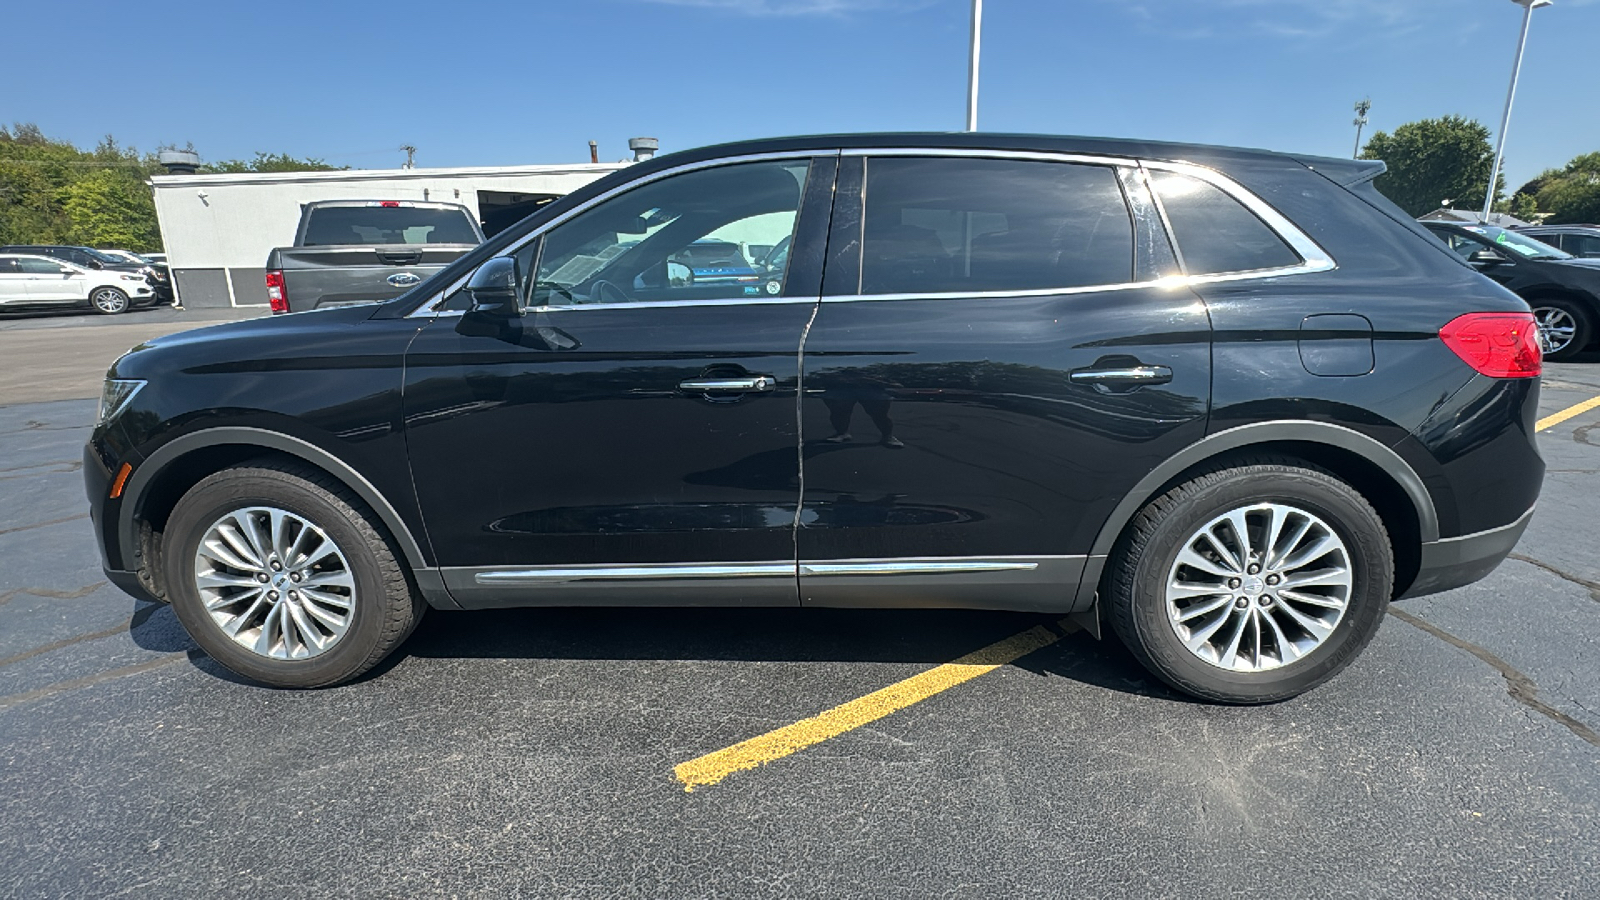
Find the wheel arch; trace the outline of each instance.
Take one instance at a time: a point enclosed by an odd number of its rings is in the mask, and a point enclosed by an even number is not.
[[[170,441],[151,454],[130,477],[118,517],[118,540],[124,561],[131,561],[144,538],[139,525],[156,516],[162,523],[183,494],[207,475],[263,455],[277,455],[291,458],[321,470],[355,493],[378,517],[395,542],[409,568],[415,572],[429,567],[420,545],[391,503],[360,473],[333,454],[305,440],[274,431],[249,427],[222,427],[193,432]]]
[[[1338,424],[1309,421],[1272,421],[1245,425],[1212,434],[1182,450],[1140,480],[1116,506],[1097,534],[1075,598],[1074,609],[1087,610],[1093,606],[1106,562],[1138,512],[1153,499],[1197,473],[1245,455],[1264,454],[1293,457],[1327,470],[1347,482],[1372,504],[1388,528],[1396,562],[1395,595],[1399,596],[1413,581],[1420,567],[1420,544],[1439,540],[1438,516],[1432,498],[1418,473],[1398,453],[1374,439]]]

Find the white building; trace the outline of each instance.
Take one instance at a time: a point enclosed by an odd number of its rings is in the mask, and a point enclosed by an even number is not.
[[[491,236],[544,204],[628,164],[627,163],[224,174],[178,174],[155,176],[151,179],[162,237],[181,303],[197,307],[267,305],[263,268],[271,248],[292,245],[303,203],[322,200],[426,200],[461,203],[473,213]]]

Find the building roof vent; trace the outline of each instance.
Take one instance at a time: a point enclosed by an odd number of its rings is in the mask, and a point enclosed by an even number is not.
[[[628,147],[633,153],[635,162],[645,161],[653,157],[659,149],[659,140],[651,137],[636,137],[628,139]]]
[[[195,174],[200,163],[200,158],[197,152],[189,150],[161,150],[158,155],[158,162],[168,170],[169,174]]]

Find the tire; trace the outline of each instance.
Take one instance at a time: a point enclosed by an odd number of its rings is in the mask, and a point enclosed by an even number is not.
[[[1196,477],[1152,501],[1133,520],[1114,553],[1104,587],[1108,618],[1121,640],[1145,667],[1172,687],[1198,698],[1228,704],[1270,703],[1293,697],[1324,683],[1348,665],[1373,637],[1386,611],[1394,580],[1393,552],[1383,521],[1360,493],[1332,475],[1294,460],[1266,459],[1243,462]],[[1229,577],[1238,566],[1222,556],[1223,549],[1238,557],[1232,513],[1240,517],[1267,567]],[[1279,542],[1269,549],[1265,545],[1275,517],[1280,521]],[[1234,629],[1241,635],[1234,658],[1227,657]],[[1224,575],[1189,565],[1187,559],[1209,565]],[[1298,539],[1295,534],[1303,523],[1311,523]],[[1209,543],[1202,531],[1220,539]],[[1314,556],[1324,546],[1336,548]]]
[[[1574,299],[1563,296],[1546,296],[1532,299],[1528,301],[1539,324],[1545,360],[1556,362],[1567,360],[1585,350],[1594,339],[1595,327],[1592,313],[1585,305]]]
[[[413,630],[426,608],[390,544],[360,500],[329,475],[307,467],[267,460],[226,469],[202,479],[177,502],[166,527],[163,554],[166,594],[186,630],[208,655],[235,673],[269,686],[316,689],[346,682],[371,669],[398,647]]]
[[[96,312],[106,315],[114,315],[126,312],[131,307],[128,295],[116,287],[99,287],[91,292],[89,299],[90,305]]]

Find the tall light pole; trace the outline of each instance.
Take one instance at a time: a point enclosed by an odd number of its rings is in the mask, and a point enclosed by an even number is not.
[[[982,0],[973,0],[970,37],[968,93],[966,131],[974,133],[977,129],[978,91],[982,18]]]
[[[1511,0],[1524,8],[1524,15],[1509,88],[1501,125],[1497,138],[1495,155],[1486,194],[1481,220],[1488,223],[1492,209],[1512,107],[1518,81],[1533,10],[1543,6],[1551,5],[1552,0]]]
[[[1354,109],[1357,115],[1353,122],[1356,128],[1355,147],[1352,158],[1359,158],[1361,146],[1361,136],[1363,128],[1368,122],[1367,114],[1372,106],[1369,97],[1355,103]]]

